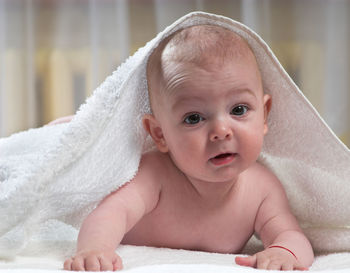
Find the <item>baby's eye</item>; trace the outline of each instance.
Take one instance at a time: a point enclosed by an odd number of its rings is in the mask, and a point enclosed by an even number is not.
[[[192,114],[188,116],[184,119],[184,123],[191,125],[193,125],[198,123],[204,119],[198,114]]]
[[[236,106],[232,109],[230,114],[237,116],[241,116],[245,114],[246,114],[247,110],[248,112],[248,107],[244,105],[240,105]]]

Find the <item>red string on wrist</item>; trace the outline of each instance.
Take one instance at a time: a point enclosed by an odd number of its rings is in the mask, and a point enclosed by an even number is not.
[[[297,260],[298,260],[295,254],[289,249],[285,247],[277,245],[273,245],[268,247],[269,248],[280,248],[285,250],[292,254],[295,258]]]

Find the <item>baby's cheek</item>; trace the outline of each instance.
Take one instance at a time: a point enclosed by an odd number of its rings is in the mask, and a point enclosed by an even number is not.
[[[202,157],[206,150],[205,147],[202,142],[199,138],[183,138],[179,137],[172,147],[171,149],[174,157],[178,160],[180,160],[184,164],[190,164],[195,160],[199,161],[199,157]]]
[[[244,150],[242,151],[240,152],[244,154],[245,154],[250,160],[255,161],[259,155],[262,149],[263,141],[263,135],[251,134],[249,135],[245,135],[247,136],[243,138],[241,142],[242,144],[240,148]]]

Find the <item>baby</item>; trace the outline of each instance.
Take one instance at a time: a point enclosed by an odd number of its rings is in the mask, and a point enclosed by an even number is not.
[[[271,97],[264,93],[261,76],[254,54],[245,40],[232,32],[218,26],[201,25],[180,30],[163,41],[151,55],[147,67],[147,74],[152,114],[144,115],[142,123],[158,148],[143,155],[137,175],[134,179],[106,197],[84,221],[79,232],[76,255],[64,261],[64,269],[94,271],[118,270],[122,268],[121,258],[114,252],[120,243],[125,244],[193,250],[223,253],[239,253],[252,235],[257,232],[266,249],[251,256],[235,258],[236,264],[263,269],[288,270],[306,270],[313,262],[313,250],[308,240],[302,232],[290,210],[286,195],[280,182],[268,169],[256,162],[262,147],[263,139],[268,130],[267,118],[271,105]]]

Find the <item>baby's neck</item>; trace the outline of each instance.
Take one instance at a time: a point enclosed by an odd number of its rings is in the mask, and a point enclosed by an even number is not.
[[[235,177],[228,181],[218,181],[214,182],[201,180],[189,176],[183,172],[179,169],[171,158],[171,156],[167,156],[166,158],[170,165],[172,170],[176,172],[172,173],[181,181],[184,187],[184,194],[189,194],[188,198],[189,197],[202,207],[211,208],[211,209],[220,207],[223,205],[233,197],[234,193],[238,192],[239,186],[242,183],[238,183],[242,180],[242,175]]]
[[[219,206],[223,204],[231,198],[233,193],[236,192],[236,188],[238,187],[238,178],[230,181],[222,182],[212,182],[204,181],[189,177],[184,174],[188,183],[193,190],[194,197],[204,204],[209,207],[215,207]]]

